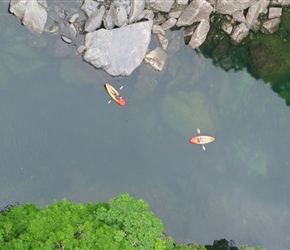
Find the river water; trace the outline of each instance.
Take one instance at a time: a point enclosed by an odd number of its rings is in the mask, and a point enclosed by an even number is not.
[[[263,81],[252,78],[246,71],[226,72],[214,66],[210,60],[184,46],[178,52],[170,54],[166,67],[162,73],[155,72],[146,65],[142,65],[128,78],[114,78],[89,66],[76,57],[53,58],[45,48],[33,49],[33,55],[29,53],[26,31],[13,16],[9,16],[10,28],[18,36],[5,33],[0,39],[1,50],[0,69],[1,74],[0,85],[0,207],[9,204],[31,202],[44,206],[65,197],[72,202],[92,202],[107,201],[120,193],[128,193],[138,199],[143,199],[164,223],[166,232],[178,242],[187,243],[194,241],[208,245],[221,238],[232,239],[238,244],[261,245],[269,249],[290,248],[290,231],[289,184],[290,167],[288,146],[290,142],[290,110],[282,99]],[[126,108],[114,103],[108,104],[109,98],[102,85],[107,81],[117,88],[124,86],[121,92],[127,102]],[[216,141],[207,145],[205,150],[188,142],[189,138],[195,136],[198,127],[203,134],[214,136]],[[180,37],[181,31],[169,35]],[[75,76],[74,69],[81,69]]]

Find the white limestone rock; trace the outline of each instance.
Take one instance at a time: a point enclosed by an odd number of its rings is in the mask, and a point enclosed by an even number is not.
[[[195,49],[199,47],[205,40],[207,36],[208,32],[210,28],[210,25],[208,20],[207,19],[203,19],[198,25],[196,29],[195,29],[193,34],[188,45],[189,45],[190,48]]]
[[[252,5],[257,0],[216,0],[215,10],[220,13],[223,14],[227,14],[231,15],[236,11],[238,11],[246,9]]]
[[[246,26],[250,29],[254,23],[257,19],[259,15],[261,9],[261,5],[259,0],[258,2],[254,2],[249,8],[246,16]]]
[[[88,17],[98,9],[99,3],[93,0],[85,0],[82,6],[81,5],[81,9],[87,16]]]
[[[113,76],[129,76],[142,62],[148,48],[151,38],[152,21],[146,21],[142,22],[136,23],[111,30],[102,29],[85,34],[85,44],[86,50],[84,54],[84,60],[97,68],[101,68],[109,74]]]
[[[174,0],[146,0],[146,7],[150,9],[152,8],[153,9],[157,11],[168,13],[171,9],[173,4],[174,4]]]
[[[136,21],[144,9],[145,7],[145,0],[131,0],[131,11],[129,15],[129,23],[132,23]]]
[[[278,17],[276,18],[275,18],[268,20],[264,22],[263,23],[261,28],[261,32],[265,33],[266,34],[272,34],[277,31],[278,31],[279,27],[281,21],[279,17]]]
[[[22,20],[28,0],[10,0],[9,12],[10,11],[12,13],[21,20]]]
[[[249,29],[246,25],[245,23],[242,23],[240,24],[234,28],[234,29],[231,35],[231,42],[235,45],[241,42],[249,33]]]
[[[91,32],[97,29],[101,26],[103,18],[105,11],[105,7],[103,6],[101,6],[101,8],[96,10],[95,12],[91,13],[91,14],[87,20],[85,24],[85,31],[87,32]]]
[[[22,19],[22,23],[25,27],[29,28],[39,34],[41,34],[43,32],[47,19],[47,13],[44,7],[41,5],[35,0],[29,0],[26,5],[24,15]]]
[[[282,8],[278,7],[271,7],[269,8],[268,19],[270,19],[280,17],[281,17],[282,13]]]
[[[174,27],[177,21],[175,18],[170,18],[164,22],[161,26],[164,31],[165,31],[173,27],[173,25]]]
[[[209,16],[213,10],[213,7],[205,0],[195,0],[197,1],[193,1],[188,5],[179,18],[176,24],[176,26],[180,27],[183,26],[189,26],[195,22],[199,22],[204,19],[209,19]]]

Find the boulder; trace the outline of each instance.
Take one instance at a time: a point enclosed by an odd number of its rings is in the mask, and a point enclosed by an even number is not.
[[[246,9],[252,5],[252,4],[257,1],[249,0],[217,0],[216,2],[215,11],[222,14],[227,14],[231,15],[236,11],[238,11]]]
[[[278,3],[283,6],[288,5],[290,4],[290,1],[288,0],[278,0]]]
[[[144,9],[145,5],[145,0],[131,0],[131,10],[129,16],[129,23],[131,23],[135,22]]]
[[[155,23],[152,27],[152,33],[155,34],[160,34],[165,35],[165,31],[163,29],[161,25],[156,25]]]
[[[252,5],[251,5],[247,13],[246,18],[246,26],[250,29],[253,25],[254,23],[257,19],[259,15],[261,7],[260,2],[256,2]]]
[[[110,30],[101,29],[85,35],[85,45],[86,49],[84,55],[84,60],[97,68],[101,68],[109,74],[113,76],[129,76],[142,62],[148,48],[151,38],[152,21],[145,21]]]
[[[249,32],[249,28],[247,27],[245,23],[242,23],[240,24],[234,28],[234,29],[231,35],[231,42],[235,45],[236,45],[242,41],[247,36]]]
[[[92,13],[91,14],[87,20],[85,24],[85,31],[87,32],[91,32],[97,29],[101,26],[103,18],[105,11],[105,7],[103,6],[102,5],[100,9],[98,9]]]
[[[227,21],[222,22],[221,24],[221,28],[226,34],[230,35],[233,29],[233,27],[231,23],[232,22],[225,20]]]
[[[246,21],[245,17],[242,11],[235,11],[232,16],[233,16],[234,20],[239,21],[237,22],[244,23]]]
[[[156,35],[159,43],[163,50],[166,50],[168,46],[169,42],[168,38],[163,35],[159,33],[159,34]]]
[[[27,27],[40,34],[43,32],[47,19],[47,13],[44,7],[41,5],[35,0],[29,0],[26,5],[26,6],[24,14],[22,21],[22,24],[26,27]]]
[[[106,10],[105,15],[105,17],[103,21],[104,25],[105,28],[109,30],[114,28],[114,25],[113,21],[114,17],[113,18],[114,14],[114,7],[111,5],[109,9],[110,10]]]
[[[81,11],[82,9],[83,11],[88,17],[98,9],[99,5],[99,3],[93,0],[86,0],[81,7]]]
[[[127,13],[125,7],[123,5],[119,4],[120,5],[115,5],[113,10],[114,15],[113,22],[115,26],[120,27],[126,23],[127,19]]]
[[[269,8],[268,19],[276,18],[277,17],[281,17],[282,13],[282,8],[278,7],[271,7]]]
[[[23,25],[39,34],[43,32],[47,18],[47,13],[43,5],[41,5],[35,0],[11,0],[9,9],[11,13],[12,13],[16,16],[21,20]]]
[[[136,21],[139,21],[143,19],[149,20],[153,20],[155,15],[153,11],[154,10],[144,9],[138,17]]]
[[[167,1],[161,0],[146,0],[146,7],[150,9],[152,8],[153,9],[157,11],[168,13],[171,9],[172,5],[174,4],[174,0],[165,0]]]
[[[114,28],[114,26],[120,27],[124,25],[127,21],[127,15],[126,4],[124,4],[124,5],[119,2],[116,1],[111,4],[109,9],[105,14],[104,25],[106,29],[110,29]]]
[[[165,31],[173,27],[173,25],[174,27],[177,21],[175,18],[169,18],[168,20],[164,22],[161,26],[164,31]]]
[[[162,71],[163,68],[166,62],[168,57],[165,51],[159,47],[156,48],[148,53],[145,57],[144,60],[146,63],[150,64],[150,66],[154,69],[158,71]]]
[[[280,18],[278,17],[276,18],[275,18],[268,20],[264,22],[263,23],[261,28],[261,32],[265,33],[266,34],[271,34],[277,31],[278,31],[280,22]]]
[[[47,9],[48,7],[47,0],[37,0],[39,4],[43,6],[43,7]]]
[[[266,14],[267,14],[268,11],[268,7],[270,3],[270,0],[262,0],[264,1],[260,1],[261,9],[261,13]]]
[[[188,4],[188,0],[176,0],[176,3],[179,5],[187,5]]]
[[[12,13],[21,20],[23,19],[21,18],[23,18],[26,6],[28,0],[10,0],[9,12],[10,11]]]
[[[176,26],[180,27],[183,26],[189,26],[195,22],[199,22],[204,19],[209,19],[209,16],[213,10],[212,6],[206,1],[204,0],[199,0],[191,2],[183,12],[179,18],[176,24]]]
[[[169,15],[169,17],[177,19],[179,18],[183,11],[179,10],[175,10],[177,11],[170,11],[168,15]]]
[[[189,44],[188,44],[190,48],[194,49],[199,47],[205,40],[207,36],[208,32],[210,28],[209,20],[203,19],[199,24],[195,30],[190,40]]]

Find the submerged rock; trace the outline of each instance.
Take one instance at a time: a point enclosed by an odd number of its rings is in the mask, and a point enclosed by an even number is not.
[[[63,35],[62,34],[61,38],[63,41],[69,44],[71,44],[73,42],[72,39],[69,38]]]
[[[160,82],[160,80],[162,77],[162,73],[156,71],[152,71],[150,67],[145,64],[138,69],[138,75],[136,75],[136,79],[134,79],[134,88],[132,92],[132,99],[134,100],[138,100],[142,99],[147,98],[153,93]]]
[[[209,133],[213,133],[218,123],[217,118],[216,112],[214,108],[207,97],[198,91],[186,92],[180,91],[173,95],[168,95],[162,100],[160,112],[163,119],[168,123],[170,127],[178,132],[182,135],[188,138],[194,134],[197,128],[202,128],[203,131]]]
[[[281,41],[279,37],[271,38],[267,38],[268,36],[262,34],[261,38],[259,38],[260,42],[251,44],[249,56],[249,61],[251,66],[252,72],[254,76],[262,79],[267,82],[271,82],[275,86],[279,83],[289,80],[289,72],[290,62],[289,58],[290,50],[288,44]]]
[[[165,51],[159,47],[156,48],[148,53],[145,57],[144,60],[146,63],[150,64],[150,66],[154,69],[158,71],[162,71],[163,68],[165,64],[168,57]]]
[[[230,37],[233,45],[237,45],[246,38],[250,31],[272,34],[278,30],[282,13],[282,5],[289,5],[289,0],[280,1],[260,0],[175,0],[115,0],[111,1],[97,0],[63,1],[65,2],[53,1],[48,7],[47,0],[10,0],[9,10],[21,20],[23,24],[39,36],[44,31],[57,36],[62,41],[71,45],[82,45],[85,33],[86,50],[84,54],[84,60],[98,68],[102,68],[109,74],[113,76],[121,75],[126,76],[131,74],[133,70],[139,66],[144,58],[151,38],[151,32],[157,35],[160,46],[170,54],[173,48],[171,40],[165,32],[169,29],[184,28],[184,41],[190,48],[195,49],[204,43],[208,35],[209,28],[213,26],[218,22],[223,31]],[[167,54],[160,55],[160,50],[148,54],[146,59],[158,70],[162,70]],[[52,55],[68,55],[62,47],[57,44],[57,49],[52,49]],[[224,65],[229,65],[231,61],[224,57]],[[282,27],[288,31],[289,24]],[[213,37],[212,28],[209,36]],[[82,49],[76,52],[81,55]],[[160,61],[152,63],[156,58]],[[220,53],[216,53],[220,59]],[[287,13],[286,8],[283,13]],[[212,15],[213,10],[216,14]]]
[[[263,150],[259,150],[259,148],[258,147],[254,147],[252,143],[248,143],[250,142],[244,138],[242,138],[238,141],[235,141],[232,146],[233,150],[234,153],[239,160],[243,162],[243,164],[246,169],[248,175],[253,175],[257,176],[258,175],[265,179],[267,178],[268,168],[268,164],[267,155]]]
[[[168,40],[165,36],[161,34],[157,34],[157,38],[159,43],[163,50],[166,50],[168,46],[169,41]]]
[[[119,76],[117,75],[127,76],[131,74],[142,62],[151,39],[151,35],[152,21],[144,21],[119,28],[111,30],[102,29],[86,34],[85,41],[86,50],[84,56],[84,60],[97,68],[101,68],[109,74],[113,76]]]
[[[104,75],[97,71],[92,68],[88,68],[87,65],[83,64],[81,60],[64,59],[61,63],[60,71],[62,80],[67,83],[70,83],[78,85],[91,84],[101,83],[105,80],[103,76]],[[95,80],[98,79],[98,81]]]

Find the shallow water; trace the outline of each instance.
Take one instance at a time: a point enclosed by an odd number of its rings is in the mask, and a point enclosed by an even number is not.
[[[225,72],[212,65],[211,61],[184,46],[178,53],[170,55],[166,68],[163,73],[157,73],[143,65],[127,78],[111,78],[74,58],[68,59],[79,65],[84,65],[91,75],[78,82],[72,80],[63,73],[67,59],[49,57],[44,49],[37,49],[37,58],[28,59],[21,56],[33,69],[26,75],[11,71],[1,56],[0,64],[7,74],[1,78],[0,105],[0,207],[12,203],[34,202],[42,206],[64,197],[73,202],[96,202],[109,199],[120,193],[128,193],[149,203],[150,207],[164,223],[166,232],[180,242],[187,243],[191,241],[207,244],[221,238],[233,239],[237,244],[260,245],[270,249],[290,248],[289,228],[289,194],[290,187],[288,177],[290,173],[288,151],[290,128],[290,111],[283,100],[263,81],[254,79],[246,72]],[[103,87],[105,80],[117,88],[124,85],[121,92],[129,104],[124,108],[114,103],[108,104],[109,99]],[[189,144],[188,139],[196,134],[197,127],[205,134],[210,134],[217,139],[203,151],[199,146]],[[19,56],[11,53],[6,45],[16,41],[1,37],[1,50],[19,62]],[[139,91],[144,84],[151,85],[150,90]],[[26,30],[19,25],[19,33],[26,37]],[[178,92],[186,99],[175,99]],[[14,29],[18,29],[17,23],[12,21]],[[188,92],[196,98],[192,101]]]

